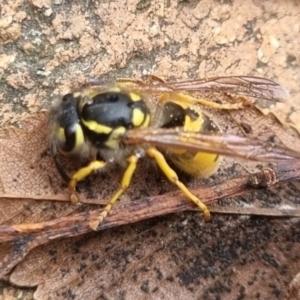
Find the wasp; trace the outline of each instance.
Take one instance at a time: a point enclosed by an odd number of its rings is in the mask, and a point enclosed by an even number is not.
[[[79,91],[66,94],[59,103],[52,108],[50,115],[50,129],[51,151],[56,166],[63,179],[67,181],[71,201],[75,203],[79,200],[76,193],[77,183],[93,173],[104,169],[112,163],[124,166],[124,172],[120,186],[96,219],[90,225],[94,231],[110,212],[116,202],[129,186],[139,161],[145,157],[150,157],[170,182],[176,185],[188,199],[195,203],[203,213],[205,221],[210,219],[210,213],[205,204],[180,181],[176,173],[169,165],[168,160],[187,174],[197,177],[209,177],[216,171],[220,161],[220,155],[224,155],[262,161],[284,160],[296,157],[299,158],[299,154],[287,148],[242,137],[223,134],[217,124],[200,108],[204,106],[215,109],[241,109],[254,103],[255,99],[263,99],[275,102],[288,98],[288,93],[279,84],[264,78],[245,76],[217,77],[205,79],[166,82],[157,77],[149,76],[146,80],[120,79],[113,82],[106,82],[99,79],[90,80],[88,86]],[[70,174],[60,160],[61,155],[88,159],[89,163],[78,170]]]

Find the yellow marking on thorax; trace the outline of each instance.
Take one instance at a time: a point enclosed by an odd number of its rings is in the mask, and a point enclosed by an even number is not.
[[[144,113],[138,108],[134,108],[132,112],[132,122],[135,127],[139,127],[143,122],[145,117]]]
[[[145,119],[141,127],[139,128],[145,129],[143,128],[148,128],[150,125],[151,118],[149,114],[147,114]]]
[[[108,141],[106,142],[105,143],[106,146],[113,149],[118,149],[120,144],[120,137],[126,132],[126,128],[121,126],[113,130],[110,136]]]
[[[141,99],[140,95],[139,95],[135,93],[131,92],[130,94],[129,92],[129,95],[132,101],[135,102],[142,100]]]
[[[121,92],[121,89],[118,87],[113,87],[109,89],[109,92]]]
[[[83,118],[82,121],[87,128],[92,131],[99,134],[109,134],[111,133],[113,129],[111,127],[100,124],[95,121],[89,120],[90,121],[85,121]]]

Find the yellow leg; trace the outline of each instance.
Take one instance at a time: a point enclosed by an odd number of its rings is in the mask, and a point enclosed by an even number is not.
[[[173,183],[178,186],[179,189],[192,201],[201,209],[204,215],[204,220],[209,220],[210,218],[210,213],[208,209],[204,203],[203,204],[201,200],[191,193],[183,183],[179,181],[178,177],[174,170],[171,169],[171,168],[166,161],[162,153],[159,152],[156,148],[152,147],[151,147],[147,150],[147,154],[154,159],[159,167],[168,179]]]
[[[103,161],[92,161],[89,165],[80,169],[72,175],[71,179],[69,182],[68,186],[70,195],[70,199],[72,203],[76,203],[78,202],[78,198],[76,195],[76,186],[78,182],[84,179],[88,176],[93,172],[104,167],[107,164]]]
[[[93,230],[97,230],[97,228],[101,222],[105,219],[111,210],[113,206],[118,199],[125,191],[128,187],[130,183],[138,162],[138,157],[134,155],[133,155],[128,158],[128,160],[129,164],[124,173],[121,184],[121,188],[117,191],[104,208],[103,210],[96,219],[90,222],[90,226]]]

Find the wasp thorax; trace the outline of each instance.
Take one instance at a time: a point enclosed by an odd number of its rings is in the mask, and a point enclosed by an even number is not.
[[[93,127],[92,130],[101,133],[109,131],[102,128],[105,127],[112,129],[122,126],[128,129],[141,126],[149,113],[149,111],[145,103],[140,97],[138,101],[133,101],[129,94],[118,92],[108,92],[97,95],[90,100],[82,107],[81,116],[83,122],[88,128]],[[94,128],[92,125],[94,121]]]
[[[124,134],[127,129],[148,127],[150,123],[150,113],[148,108],[143,100],[139,95],[132,93],[127,93],[116,91],[107,91],[109,92],[100,93],[87,100],[81,108],[80,113],[80,119],[83,129],[91,143],[101,148],[101,147],[118,148],[120,137]]]

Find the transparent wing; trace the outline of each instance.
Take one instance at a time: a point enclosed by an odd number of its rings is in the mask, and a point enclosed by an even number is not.
[[[157,129],[150,128],[143,130],[130,130],[126,132],[123,138],[124,143],[129,144],[134,144],[147,143],[156,146],[168,148],[168,147],[183,148],[190,151],[201,151],[234,157],[244,158],[249,160],[271,162],[277,162],[291,160],[300,160],[300,152],[295,151],[283,146],[254,139],[232,135],[228,135],[205,133],[198,133],[186,132],[179,128],[167,129],[159,128]]]
[[[183,81],[165,82],[157,77],[153,76],[149,76],[145,81],[126,79],[120,79],[116,81],[129,89],[131,89],[152,92],[198,92],[208,96],[207,97],[212,99],[221,94],[236,96],[246,96],[258,99],[262,99],[275,102],[279,102],[283,101],[289,97],[289,93],[285,89],[275,82],[266,78],[247,76],[245,76],[211,77],[213,78],[200,79]]]

